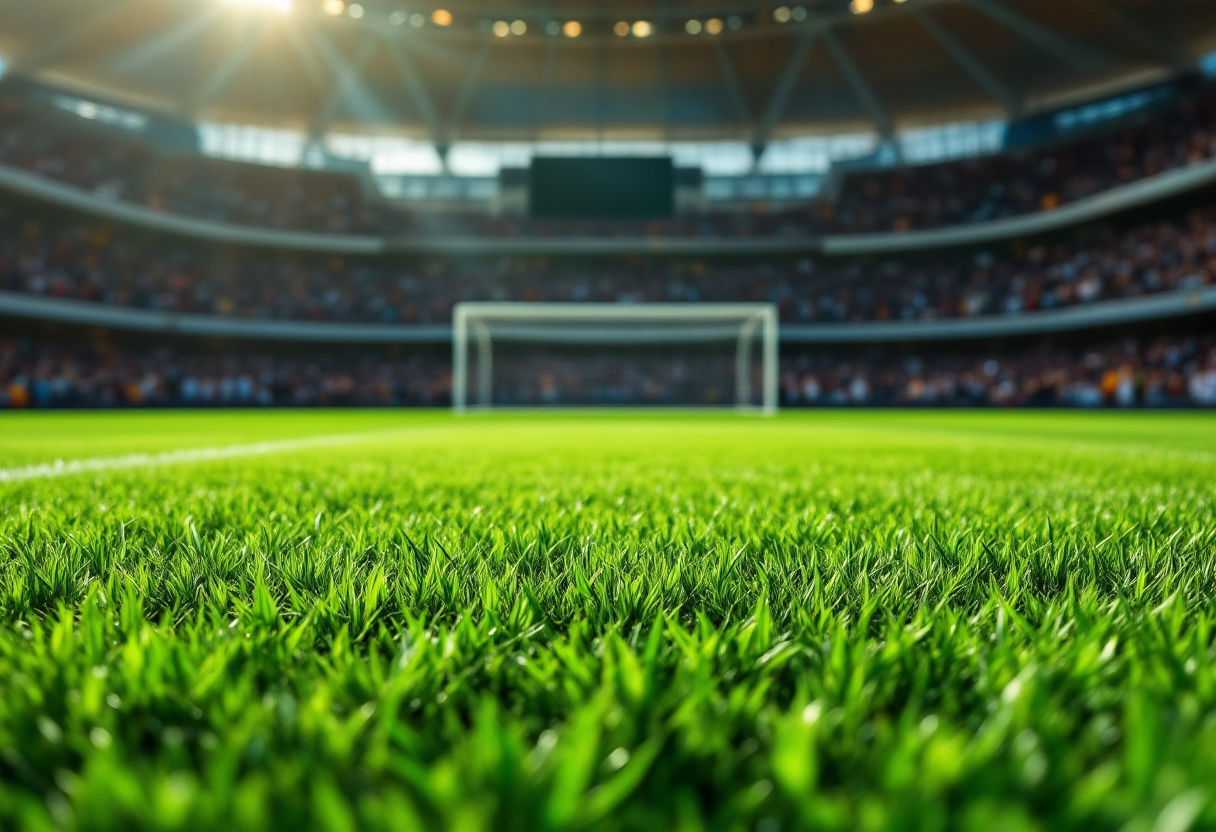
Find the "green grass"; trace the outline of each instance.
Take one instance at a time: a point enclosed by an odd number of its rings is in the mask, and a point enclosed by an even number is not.
[[[452,417],[438,414],[33,414],[0,416],[0,470],[66,460],[367,431],[367,441],[239,458],[0,483],[0,829],[516,829],[520,830],[1069,829],[1173,832],[1216,825],[1216,419],[1205,415],[847,413],[757,419],[675,415]]]

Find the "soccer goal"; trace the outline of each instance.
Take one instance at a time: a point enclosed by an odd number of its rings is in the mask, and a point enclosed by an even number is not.
[[[776,412],[778,389],[778,319],[775,305],[766,304],[459,303],[455,308],[453,327],[453,404],[456,411],[509,407],[708,407],[746,409],[770,414]]]

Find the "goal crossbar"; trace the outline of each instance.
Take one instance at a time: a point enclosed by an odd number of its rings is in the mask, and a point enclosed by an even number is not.
[[[587,346],[604,345],[633,346],[652,343],[657,346],[736,341],[734,365],[736,408],[753,410],[757,407],[748,403],[753,343],[760,342],[762,412],[773,414],[777,407],[778,318],[775,305],[736,303],[710,304],[533,303],[521,302],[464,302],[456,305],[453,317],[453,406],[458,413],[471,407],[468,397],[471,350],[475,350],[477,373],[476,381],[482,408],[493,399],[494,342],[524,342]]]

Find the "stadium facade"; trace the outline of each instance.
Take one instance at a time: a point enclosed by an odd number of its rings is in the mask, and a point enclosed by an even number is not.
[[[458,302],[774,304],[781,318],[780,399],[783,406],[1216,406],[1216,85],[1204,56],[1216,43],[1216,9],[1172,1],[1150,4],[1094,0],[1069,5],[994,0],[831,3],[718,10],[692,4],[609,14],[594,6],[515,16],[500,8],[406,9],[373,3],[117,3],[99,8],[61,0],[6,11],[0,111],[0,407],[450,405],[452,313]],[[670,158],[670,209],[637,218],[541,218],[530,211],[533,158]],[[599,392],[604,402],[628,402],[653,380],[640,376]],[[76,24],[47,41],[45,15],[78,11]],[[538,387],[513,403],[545,404]]]

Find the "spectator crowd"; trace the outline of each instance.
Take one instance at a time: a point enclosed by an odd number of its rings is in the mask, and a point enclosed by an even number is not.
[[[1155,293],[1216,287],[1216,206],[1127,229],[1090,230],[1074,239],[1029,246],[1000,246],[981,251],[945,252],[905,259],[767,259],[760,262],[687,258],[537,258],[412,260],[401,258],[346,258],[295,253],[223,249],[90,222],[34,212],[21,205],[0,206],[0,290],[171,312],[209,314],[247,318],[447,324],[458,301],[641,302],[773,302],[786,323],[809,323],[933,319],[1022,313]]]
[[[492,216],[488,211],[457,213],[410,210],[379,197],[370,178],[332,171],[281,168],[206,158],[191,149],[172,151],[156,148],[138,137],[98,128],[89,130],[43,103],[0,89],[0,164],[25,169],[111,199],[194,217],[265,228],[345,234],[404,236],[455,235],[529,237],[584,236],[755,237],[898,231],[969,223],[1046,210],[1114,187],[1216,157],[1216,88],[1209,84],[1141,114],[1135,124],[1058,144],[930,165],[906,166],[845,174],[836,199],[822,199],[796,210],[715,212],[661,221],[568,222]]]
[[[176,350],[164,347],[122,348],[113,345],[50,343],[39,340],[0,338],[0,408],[104,408],[117,407],[430,406],[450,403],[447,360],[423,353],[402,356],[375,350],[298,353],[243,351]]]
[[[0,408],[267,406],[443,406],[450,403],[449,359],[440,353],[416,352],[400,355],[369,349],[350,354],[306,353],[281,354],[254,350],[208,352],[97,344],[56,344],[0,338]],[[804,352],[786,354],[781,361],[780,396],[785,407],[903,406],[1048,407],[1216,407],[1216,337],[1176,335],[1145,339],[1129,338],[1081,347],[1034,345],[994,351],[962,350],[865,357]],[[512,372],[530,383],[507,385],[496,391],[496,403],[520,405],[666,403],[724,404],[733,401],[727,384],[701,388],[687,380],[696,375],[677,361],[656,361],[622,370],[623,361],[595,369],[596,363],[537,354],[530,369],[517,360]],[[577,388],[562,383],[561,378],[578,378]]]
[[[843,233],[900,231],[971,223],[1054,209],[1060,205],[1194,163],[1216,158],[1216,92],[1209,88],[1192,98],[1184,98],[1139,124],[1060,145],[927,165],[902,167],[848,177],[835,204],[819,206],[824,223],[816,230]]]

